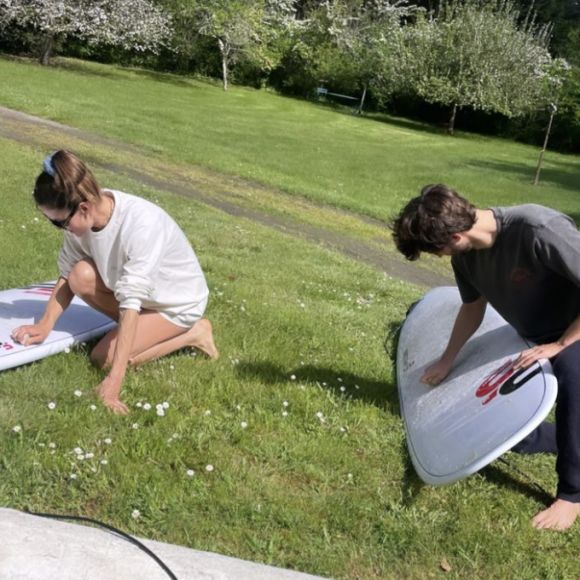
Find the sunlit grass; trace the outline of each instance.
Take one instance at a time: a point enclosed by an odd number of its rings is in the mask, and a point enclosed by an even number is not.
[[[146,147],[152,154],[174,161],[197,164],[256,180],[283,190],[380,218],[385,220],[426,183],[447,182],[481,206],[534,202],[550,206],[578,217],[577,193],[580,158],[550,152],[546,158],[541,187],[531,186],[539,152],[537,148],[497,139],[459,133],[452,139],[425,125],[379,115],[356,117],[314,104],[286,98],[268,92],[236,87],[224,92],[215,84],[175,76],[63,59],[53,67],[45,69],[27,61],[0,59],[0,104]]]
[[[0,375],[0,504],[17,509],[90,515],[142,536],[340,579],[424,579],[443,575],[439,563],[443,557],[452,565],[451,578],[500,579],[578,578],[577,528],[564,534],[536,533],[529,520],[543,506],[526,481],[496,465],[449,488],[422,487],[409,464],[390,359],[383,349],[386,335],[421,293],[420,289],[389,279],[377,271],[249,221],[100,170],[96,172],[103,183],[159,202],[184,228],[205,270],[212,294],[207,314],[213,321],[222,358],[215,363],[185,351],[128,373],[122,396],[132,410],[128,418],[112,416],[91,395],[102,375],[88,363],[90,344]],[[216,152],[214,166],[233,172],[239,156],[257,146],[259,126],[243,135],[243,125],[274,123],[271,107],[278,105],[278,141],[288,135],[286,158],[271,159],[268,146],[247,157],[251,171],[242,166],[239,172],[290,191],[381,215],[407,197],[416,180],[438,181],[420,172],[438,162],[428,151],[441,149],[441,159],[460,158],[463,150],[448,151],[449,139],[414,129],[358,120],[295,101],[239,88],[224,96],[211,84],[162,82],[132,71],[72,63],[77,70],[45,70],[0,60],[3,79],[0,96],[12,105],[148,147],[154,161],[203,162],[208,150]],[[29,195],[44,152],[0,139],[2,206],[0,211],[2,289],[56,278],[56,258],[62,235],[37,213]],[[417,148],[412,162],[403,156],[387,166],[377,142],[367,151],[367,192],[353,178],[343,198],[331,198],[323,185],[345,165],[346,145],[327,168],[321,163],[321,181],[302,163],[301,131],[309,138],[301,117],[336,119],[332,132],[346,138],[357,123],[367,131],[366,140],[380,139],[381,146],[389,144],[389,131],[401,132],[400,151],[406,143],[428,139],[431,146]],[[538,192],[573,209],[572,189],[564,184],[530,191],[520,174],[508,169],[502,179],[483,168],[465,168],[464,178],[488,203],[516,203],[521,192]],[[201,125],[193,133],[185,116],[171,118],[171,91],[199,92],[205,115],[192,106],[192,116]],[[464,155],[532,151],[499,141],[461,136]],[[550,457],[512,458],[547,488],[554,489],[554,460]],[[398,176],[399,197],[381,196],[371,175]],[[253,120],[235,120],[221,98],[239,102],[238,117],[255,107]],[[226,118],[242,136],[228,143]],[[169,403],[162,417],[155,405]],[[576,168],[577,158],[561,158]],[[141,110],[139,91],[149,108]]]

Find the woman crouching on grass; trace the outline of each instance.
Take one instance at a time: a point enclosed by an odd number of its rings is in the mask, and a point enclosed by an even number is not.
[[[42,318],[37,324],[18,327],[13,332],[13,338],[26,346],[44,341],[60,316],[76,295],[90,306],[118,322],[118,326],[107,334],[92,351],[91,358],[98,367],[108,369],[108,375],[95,389],[107,407],[117,413],[128,414],[128,408],[118,399],[127,365],[138,365],[185,347],[195,347],[214,359],[218,357],[209,320],[202,318],[207,302],[209,291],[202,271],[194,252],[180,228],[164,210],[146,200],[118,191],[101,189],[93,175],[76,156],[61,149],[45,159],[42,173],[37,178],[33,195],[39,209],[57,228],[65,230],[64,241],[58,260],[60,275]]]

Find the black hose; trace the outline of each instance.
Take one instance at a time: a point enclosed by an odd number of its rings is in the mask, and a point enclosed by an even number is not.
[[[128,534],[112,526],[91,518],[71,515],[62,515],[28,512],[31,515],[58,520],[69,520],[87,522],[105,529],[119,536],[137,547],[144,552],[156,562],[172,580],[178,580],[175,575],[161,559],[141,542]]]

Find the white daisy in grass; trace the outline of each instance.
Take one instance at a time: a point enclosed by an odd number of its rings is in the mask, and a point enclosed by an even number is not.
[[[64,350],[65,353],[68,354],[72,351],[71,350],[69,347],[66,347]]]
[[[48,446],[50,447],[48,448],[54,449],[56,448],[56,444],[53,442],[49,442]]]
[[[296,374],[295,376],[294,374],[290,376],[291,381],[292,380],[296,380]]]
[[[75,396],[77,397],[81,397],[83,393],[79,390],[75,390],[74,393]]]
[[[284,411],[283,413],[282,411],[282,416],[284,417],[288,416],[288,412]]]
[[[241,405],[236,405],[236,410],[240,411],[241,409]]]
[[[163,416],[165,415],[165,411],[163,407],[164,406],[158,405],[156,408],[156,412],[158,416]]]
[[[132,511],[131,516],[135,519],[139,519],[141,515],[141,512],[138,510],[136,509]]]
[[[94,453],[88,452],[90,453],[86,453],[85,456],[86,459],[90,459],[94,458]]]
[[[12,428],[13,432],[18,433],[20,432],[22,428],[21,427],[20,425],[17,425]]]
[[[108,460],[106,459],[104,459],[100,461],[100,464],[103,465],[108,465]]]
[[[104,441],[105,444],[110,445],[112,443],[112,439],[110,438],[105,438]]]
[[[162,403],[162,406],[164,409],[168,409],[170,406],[170,404],[166,401]]]
[[[54,410],[56,407],[56,403],[54,402],[49,402],[47,406],[49,410]]]
[[[342,386],[341,385],[340,390],[341,392],[345,392],[346,391],[346,387]]]
[[[319,419],[322,419],[323,417],[323,413],[321,412],[317,412],[316,415]]]
[[[90,410],[95,411],[96,411],[97,408],[96,405],[92,404],[91,406],[90,404]]]
[[[248,424],[248,423],[244,421],[243,420],[240,424],[242,428],[247,428]]]
[[[206,471],[210,472],[214,471],[214,466],[210,464],[207,464],[205,470],[206,468]]]
[[[76,473],[72,473],[70,476],[70,479],[74,479],[73,480],[77,478],[77,474]]]
[[[187,476],[192,477],[196,474],[195,473],[194,470],[190,469],[189,468],[186,472]]]
[[[205,415],[208,416],[212,415],[211,414],[211,409],[210,411],[209,409],[205,411]]]
[[[287,401],[283,401],[283,405],[284,407],[288,407],[289,406],[289,402]]]
[[[83,454],[83,452],[82,448],[78,447],[77,447],[73,449],[73,453],[75,453],[77,455]]]
[[[143,409],[147,411],[151,409],[151,405],[149,403],[145,403],[144,405],[143,403]]]
[[[144,406],[143,405],[141,402],[137,402],[139,403],[136,403],[136,407],[140,408]]]
[[[139,424],[137,423],[133,423],[132,425],[132,429],[137,430],[139,428]]]

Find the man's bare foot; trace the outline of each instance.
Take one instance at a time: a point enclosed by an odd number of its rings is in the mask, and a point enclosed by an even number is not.
[[[555,503],[547,509],[537,514],[532,521],[532,525],[537,529],[554,529],[560,531],[566,530],[571,527],[580,512],[580,504],[566,501],[558,498]]]
[[[193,347],[202,352],[212,359],[219,359],[219,353],[214,342],[212,325],[208,319],[202,318],[186,333],[187,343],[189,346]]]

